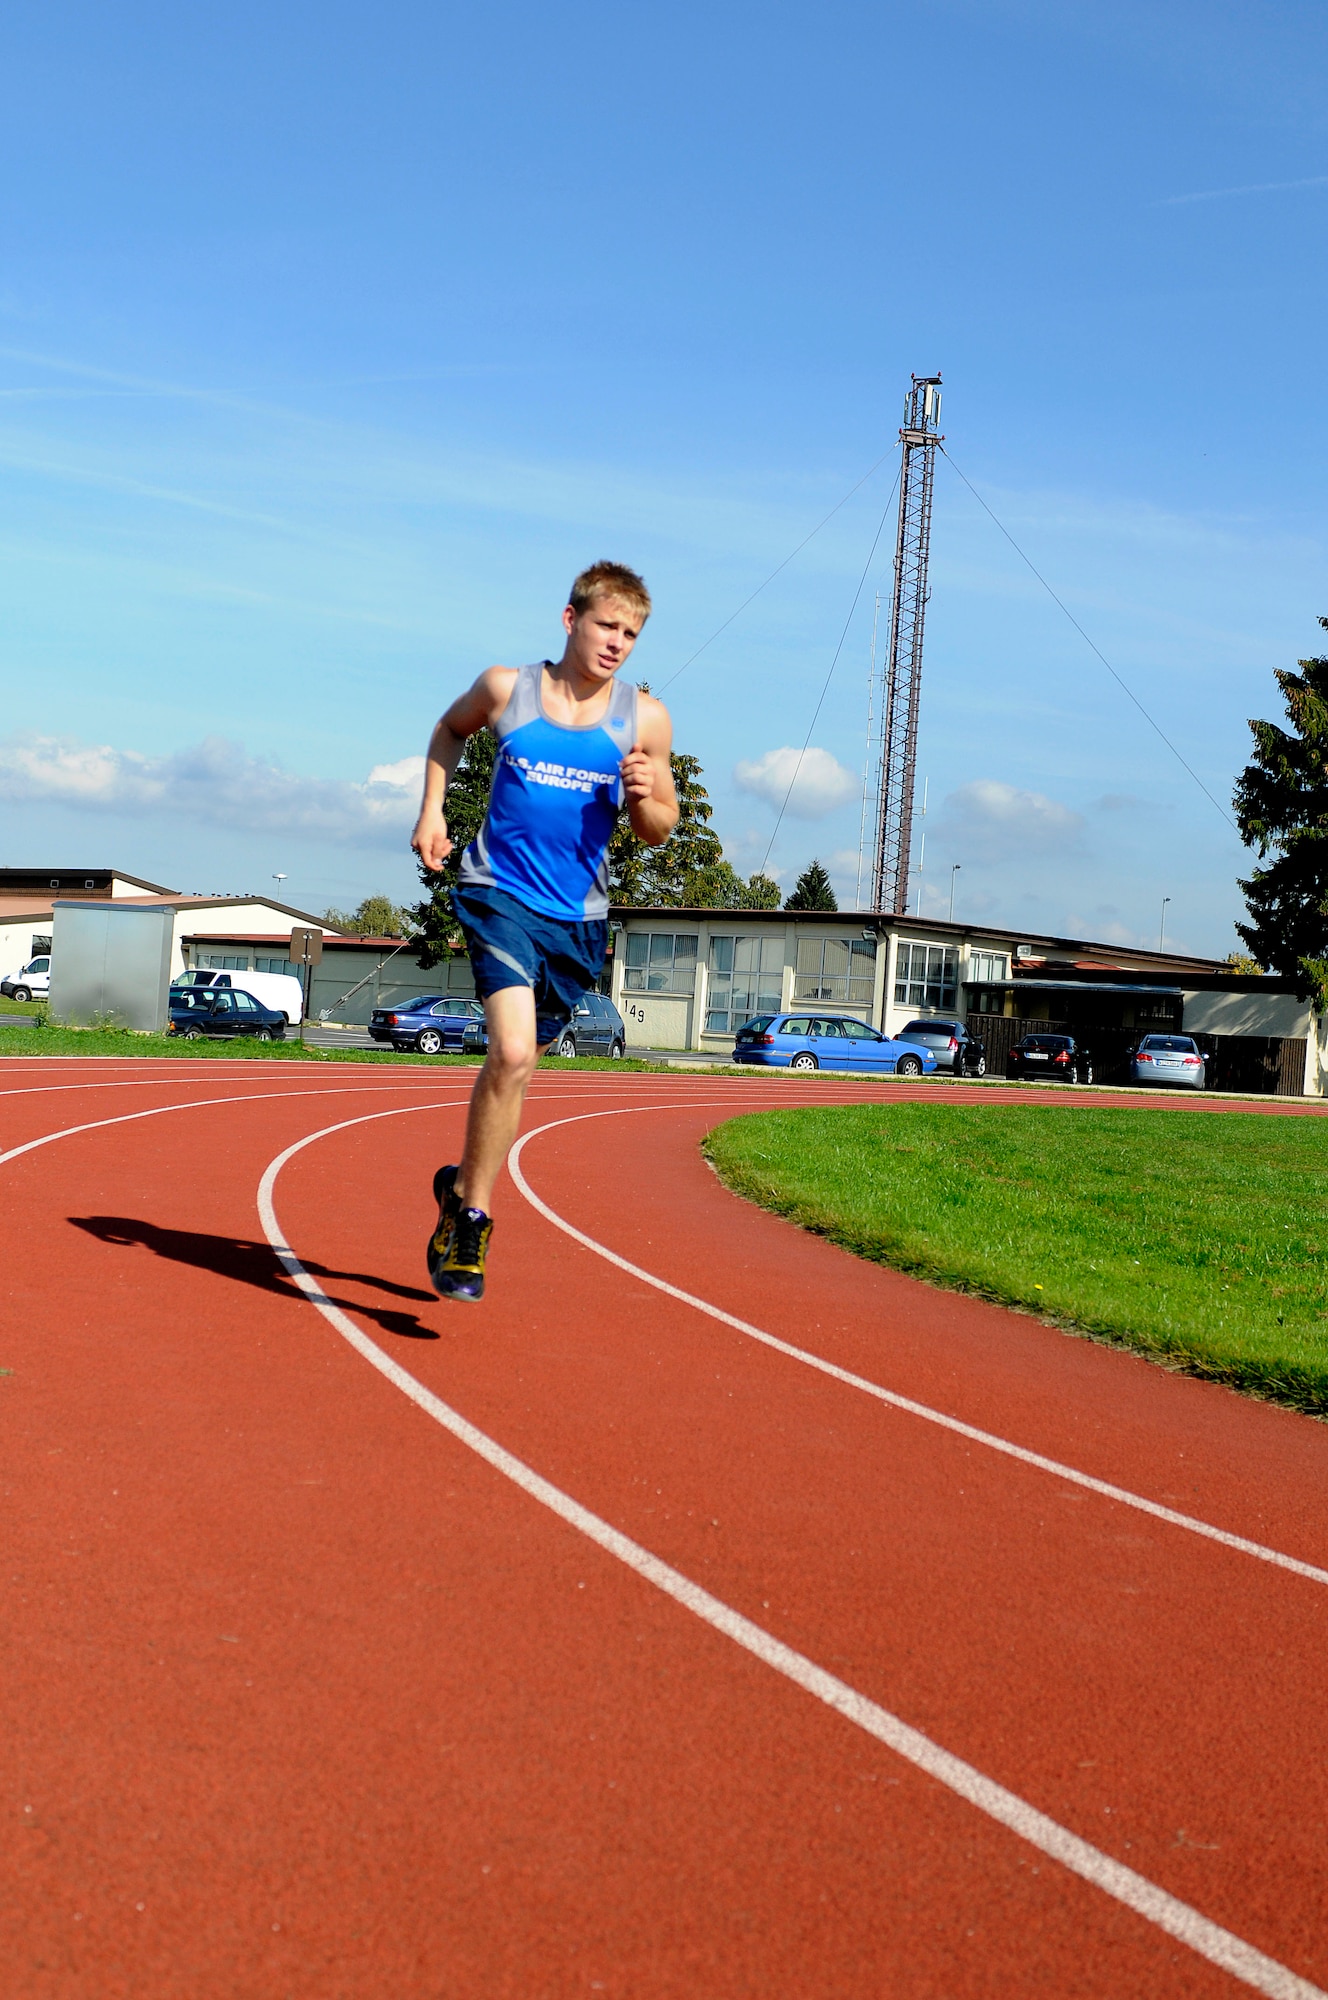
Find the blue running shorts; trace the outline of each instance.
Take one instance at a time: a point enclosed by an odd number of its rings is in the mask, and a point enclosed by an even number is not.
[[[538,1038],[541,1043],[553,1040],[565,1027],[580,996],[598,981],[606,957],[608,929],[606,920],[565,921],[538,913],[496,886],[452,890],[452,903],[466,940],[477,993],[482,998],[505,988],[524,986],[534,990]]]

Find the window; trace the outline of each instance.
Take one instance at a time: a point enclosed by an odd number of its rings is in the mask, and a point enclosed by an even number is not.
[[[251,996],[243,991],[235,992],[234,999],[236,1008],[239,1012],[251,1014],[257,1012],[257,1006]]]
[[[795,998],[870,1005],[874,994],[876,939],[812,938],[799,937],[798,941],[794,989]]]
[[[235,996],[227,990],[216,994],[213,1009],[214,1013],[219,1015],[233,1013],[235,1009]]]
[[[235,970],[249,970],[248,954],[209,954],[202,957],[200,964],[214,969]]]
[[[258,972],[299,977],[303,967],[297,968],[295,963],[285,957],[256,956],[253,969]]]
[[[626,936],[626,967],[624,981],[625,991],[693,993],[698,941],[697,934],[652,934],[633,932]]]
[[[958,972],[958,948],[949,946],[900,943],[897,956],[894,992],[895,1003],[911,1007],[954,1008],[957,998]]]
[[[978,984],[1003,982],[1008,976],[1008,961],[1005,954],[993,952],[971,951],[969,955],[967,977],[969,983]]]
[[[52,940],[50,936],[46,936],[34,934],[31,939],[31,951],[33,955],[50,954],[52,947]]]
[[[845,1019],[842,1024],[842,1031],[850,1040],[875,1042],[881,1039],[875,1030],[861,1022]]]
[[[783,963],[783,934],[759,936],[723,936],[711,938],[709,966],[709,1002],[706,1017],[707,1033],[730,1033],[760,1011],[771,1015],[780,1009]]]

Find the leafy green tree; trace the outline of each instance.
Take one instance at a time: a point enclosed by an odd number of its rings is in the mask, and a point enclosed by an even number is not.
[[[1264,968],[1249,954],[1232,951],[1224,962],[1227,969],[1232,973],[1247,976],[1262,976]]]
[[[781,890],[778,884],[770,875],[758,871],[750,876],[744,886],[742,907],[750,909],[779,909]]]
[[[414,928],[414,919],[410,908],[394,905],[386,895],[373,895],[363,899],[353,914],[330,909],[323,912],[322,923],[355,936],[397,937],[409,936]]]
[[[689,903],[688,885],[705,885],[709,872],[725,866],[721,841],[708,825],[714,813],[702,777],[702,766],[696,757],[674,752],[669,759],[679,803],[679,819],[668,841],[655,849],[636,840],[624,809],[610,844],[610,899],[616,903],[644,906],[681,906]]]
[[[1233,799],[1242,838],[1263,859],[1275,857],[1241,883],[1251,921],[1235,927],[1255,960],[1294,981],[1301,998],[1312,998],[1317,1012],[1328,1010],[1328,657],[1300,660],[1301,673],[1275,672],[1291,729],[1263,720],[1250,720],[1256,754],[1239,778]],[[1318,621],[1328,631],[1328,617]]]
[[[444,808],[452,849],[438,872],[428,870],[419,862],[420,879],[427,893],[425,899],[410,912],[417,932],[417,963],[426,970],[447,958],[461,936],[450,898],[458,878],[462,854],[481,826],[487,806],[497,748],[496,739],[486,727],[467,738],[446,795]]]
[[[798,879],[793,891],[783,906],[790,910],[823,911],[837,911],[838,905],[827,872],[818,859],[813,859]]]

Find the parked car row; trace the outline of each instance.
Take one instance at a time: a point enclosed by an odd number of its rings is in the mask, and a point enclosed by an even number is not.
[[[190,968],[172,981],[171,992],[186,989],[234,989],[246,991],[263,1006],[281,1011],[288,1026],[298,1024],[304,1012],[304,993],[301,979],[291,974],[249,971],[235,972],[205,968]]]
[[[374,1009],[368,1031],[373,1040],[389,1042],[399,1050],[414,1050],[427,1055],[450,1051],[483,1054],[488,1048],[483,1005],[480,1001],[426,993],[394,1007]],[[568,1059],[580,1055],[605,1055],[618,1060],[626,1054],[626,1026],[616,1006],[605,996],[591,989],[581,995],[567,1024],[557,1036],[552,1053]]]
[[[736,1031],[733,1053],[735,1062],[803,1070],[859,1070],[913,1077],[938,1072],[981,1077],[987,1072],[986,1046],[959,1020],[916,1019],[891,1038],[856,1017],[797,1011],[754,1016]],[[190,1039],[208,1035],[279,1039],[302,1017],[303,995],[298,979],[278,974],[242,974],[250,991],[234,986],[231,974],[193,968],[170,985],[168,1032]],[[367,1029],[372,1039],[426,1055],[447,1052],[485,1053],[488,1041],[481,1001],[426,993],[392,1007],[375,1008]],[[1092,1085],[1097,1071],[1092,1051],[1081,1039],[1065,1033],[1029,1032],[1010,1048],[1005,1071],[1010,1078]],[[1204,1089],[1210,1060],[1193,1037],[1174,1033],[1146,1033],[1128,1056],[1129,1076],[1137,1084]],[[592,990],[584,993],[553,1048],[556,1055],[601,1054],[620,1060],[626,1053],[626,1025],[610,999]],[[0,993],[24,1003],[49,991],[50,954],[45,952],[0,981]]]
[[[1029,1033],[1013,1046],[1006,1061],[1008,1077],[1090,1084],[1095,1080],[1095,1062],[1091,1050],[1076,1038],[1065,1034]],[[1203,1089],[1209,1061],[1193,1037],[1177,1034],[1156,1033],[1144,1035],[1125,1061],[1132,1081],[1147,1085],[1173,1085]]]
[[[957,1076],[983,1076],[987,1071],[985,1045],[959,1021],[915,1019],[891,1039],[857,1018],[798,1012],[755,1016],[736,1031],[733,1055],[736,1062],[797,1069],[867,1070],[910,1077],[945,1070]],[[1005,1071],[1010,1078],[1091,1085],[1099,1073],[1091,1047],[1065,1033],[1029,1032],[1010,1048]],[[1130,1076],[1139,1083],[1204,1088],[1208,1061],[1192,1036],[1159,1033],[1144,1035],[1129,1057]]]

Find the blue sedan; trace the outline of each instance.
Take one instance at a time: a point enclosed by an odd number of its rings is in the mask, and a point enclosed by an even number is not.
[[[887,1037],[857,1018],[820,1014],[794,1013],[752,1018],[737,1031],[733,1060],[810,1072],[817,1069],[858,1070],[915,1077],[936,1071],[939,1063],[929,1049]]]
[[[374,1009],[368,1028],[371,1039],[390,1042],[399,1050],[413,1050],[429,1055],[462,1048],[466,1029],[475,1018],[484,1018],[480,1001],[436,995],[420,995],[394,1007]]]

